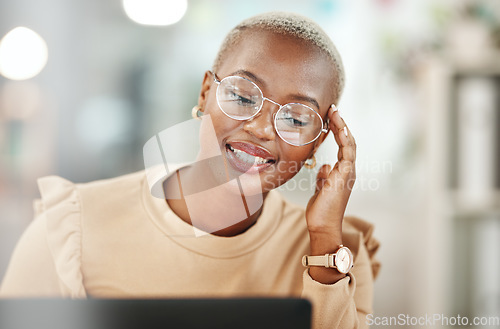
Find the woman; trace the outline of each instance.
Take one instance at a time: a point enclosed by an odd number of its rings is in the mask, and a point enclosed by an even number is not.
[[[343,216],[355,179],[356,144],[353,137],[336,108],[344,83],[344,73],[340,57],[328,36],[314,23],[303,17],[286,13],[269,13],[250,18],[233,29],[225,39],[211,71],[205,73],[198,102],[193,113],[202,120],[200,131],[200,151],[196,163],[176,168],[162,180],[162,198],[153,197],[144,171],[109,180],[77,185],[57,177],[42,178],[39,182],[42,198],[37,207],[38,215],[21,239],[15,251],[0,290],[0,296],[126,297],[301,296],[308,298],[313,302],[313,321],[315,328],[350,328],[366,326],[365,315],[372,312],[373,279],[379,266],[372,258],[379,244],[371,237],[372,225],[358,219]],[[313,167],[315,153],[330,130],[339,146],[338,161],[334,166],[322,165],[317,174],[316,191],[305,210],[286,202],[274,189],[292,178],[304,166]]]

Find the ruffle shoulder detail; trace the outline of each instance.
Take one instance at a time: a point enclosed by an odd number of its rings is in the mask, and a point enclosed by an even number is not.
[[[371,264],[373,278],[376,278],[379,272],[381,264],[375,256],[376,253],[380,245],[379,241],[373,236],[374,225],[357,217],[349,216],[344,218],[343,233],[343,240],[345,245],[349,246],[355,257],[358,253],[361,244],[364,244],[368,254]]]
[[[83,283],[83,277],[81,269],[82,245],[81,220],[81,209],[80,200],[77,188],[75,184],[67,180],[57,176],[49,176],[38,179],[38,184],[42,198],[35,203],[35,212],[46,217],[47,240],[50,251],[52,255],[58,277],[59,277],[62,296],[72,298],[85,298],[86,294]]]

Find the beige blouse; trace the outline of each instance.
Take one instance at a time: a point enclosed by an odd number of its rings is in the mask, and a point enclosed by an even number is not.
[[[60,177],[52,176],[39,179],[41,199],[35,202],[36,218],[23,234],[15,250],[0,289],[0,297],[23,297],[44,296],[76,298],[96,297],[143,298],[151,297],[300,296],[310,299],[313,305],[313,328],[348,328],[367,327],[365,315],[372,312],[373,282],[380,265],[373,257],[380,244],[372,237],[373,225],[357,218],[346,216],[343,227],[343,241],[355,254],[355,266],[347,277],[331,285],[324,285],[313,280],[302,266],[301,257],[309,252],[309,239],[303,209],[286,201],[276,190],[269,193],[258,221],[244,233],[233,237],[222,237],[209,234],[197,237],[192,227],[174,214],[164,199],[151,196],[144,171],[116,178],[84,184],[74,184]]]

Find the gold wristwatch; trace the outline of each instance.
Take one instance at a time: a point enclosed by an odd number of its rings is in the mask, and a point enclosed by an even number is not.
[[[302,261],[303,266],[307,267],[312,266],[323,266],[327,268],[336,268],[338,272],[343,274],[347,274],[353,266],[353,256],[349,248],[342,245],[341,244],[339,248],[335,253],[331,254],[327,254],[320,256],[309,256],[307,255],[303,256]]]

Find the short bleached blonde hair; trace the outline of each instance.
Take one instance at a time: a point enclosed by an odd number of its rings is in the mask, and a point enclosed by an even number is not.
[[[246,19],[239,24],[230,31],[224,40],[216,56],[213,66],[213,72],[217,72],[228,50],[241,41],[244,32],[253,29],[258,29],[268,31],[279,34],[288,35],[301,39],[315,46],[328,56],[337,74],[335,78],[335,90],[333,91],[337,102],[341,95],[345,84],[345,74],[341,56],[330,38],[319,25],[307,17],[292,13],[282,12],[269,12]]]

